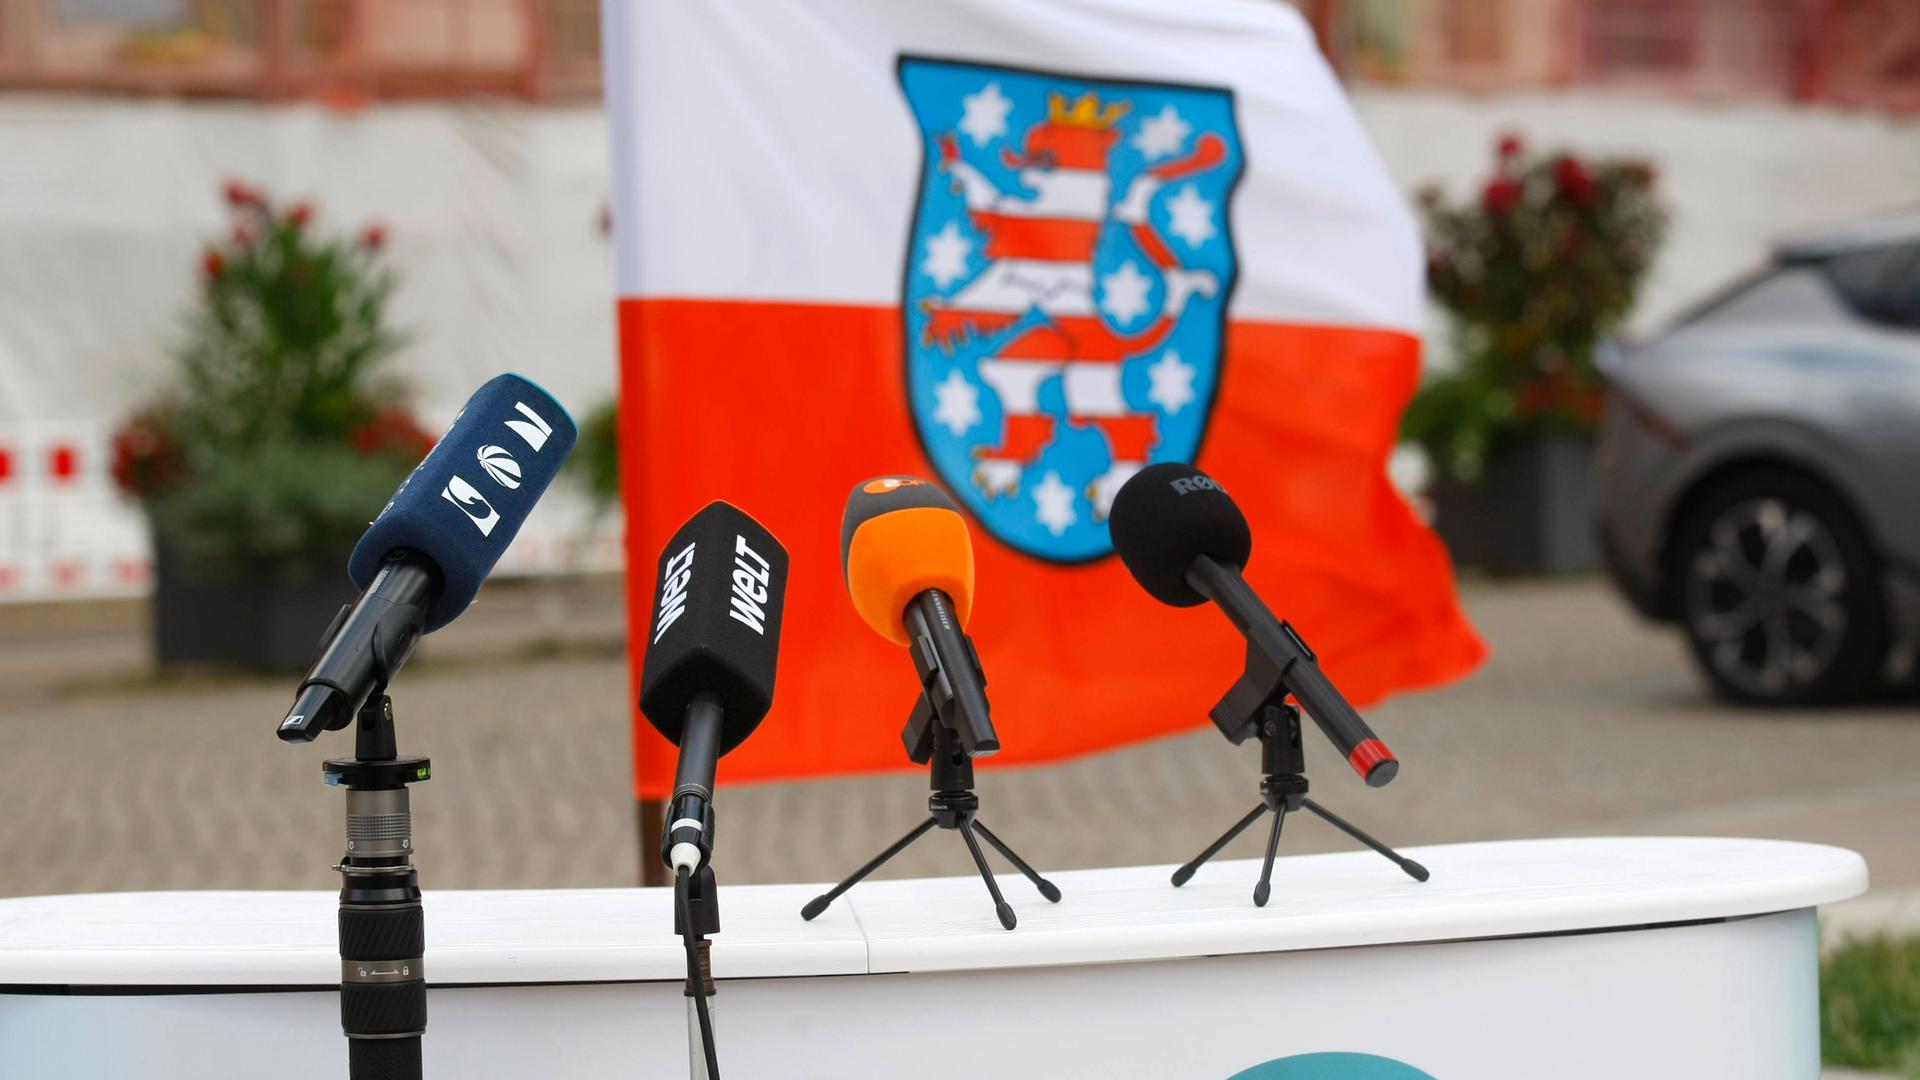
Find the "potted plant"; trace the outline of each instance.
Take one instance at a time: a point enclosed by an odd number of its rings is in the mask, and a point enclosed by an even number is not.
[[[1453,317],[1458,367],[1426,382],[1405,414],[1403,433],[1426,450],[1434,469],[1435,526],[1458,561],[1503,572],[1555,572],[1589,568],[1597,562],[1591,524],[1591,455],[1606,392],[1593,362],[1596,345],[1623,324],[1658,248],[1668,219],[1655,194],[1655,171],[1644,161],[1625,159],[1586,161],[1567,152],[1530,156],[1519,138],[1509,135],[1498,142],[1494,171],[1473,201],[1452,206],[1432,187],[1419,196],[1429,244],[1427,275],[1431,294]]]
[[[371,225],[353,239],[322,235],[309,202],[279,207],[252,186],[230,182],[225,191],[232,231],[200,255],[200,291],[175,357],[177,376],[159,397],[136,411],[114,435],[113,476],[121,489],[139,501],[150,523],[155,553],[154,638],[158,663],[214,662],[268,670],[300,670],[310,663],[321,631],[354,591],[343,570],[353,542],[433,443],[403,404],[402,388],[381,370],[403,341],[387,324],[386,312],[397,278],[382,262],[385,230]]]
[[[610,397],[594,407],[583,419],[573,453],[567,466],[584,490],[592,507],[592,521],[597,522],[621,500],[618,436],[618,401]]]

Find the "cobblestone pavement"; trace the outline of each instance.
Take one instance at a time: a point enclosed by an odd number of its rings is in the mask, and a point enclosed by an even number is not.
[[[1868,855],[1877,887],[1919,888],[1920,708],[1913,701],[1833,711],[1734,711],[1705,696],[1673,636],[1636,622],[1597,579],[1522,583],[1468,583],[1465,600],[1496,653],[1483,672],[1450,688],[1398,698],[1369,712],[1405,763],[1399,780],[1378,792],[1359,786],[1316,734],[1309,746],[1318,797],[1362,826],[1400,844],[1527,836],[1629,833],[1760,835],[1844,844]],[[123,603],[0,610],[0,895],[167,888],[336,888],[328,866],[340,852],[340,794],[319,783],[319,759],[349,750],[343,739],[290,749],[269,734],[292,690],[287,678],[155,678],[144,672],[143,607]],[[428,641],[406,675],[402,747],[433,756],[435,778],[415,795],[419,864],[429,888],[622,885],[635,882],[637,843],[629,785],[620,582],[603,579],[491,587],[469,615]],[[983,818],[1044,869],[1183,860],[1257,801],[1257,747],[1230,748],[1211,728],[1053,767],[982,771]],[[924,814],[925,775],[900,774],[725,789],[723,881],[828,880],[849,871]],[[909,850],[885,874],[958,874],[969,867],[963,846],[938,836]],[[1285,850],[1304,853],[1348,846],[1331,828],[1310,818],[1288,826]],[[1259,840],[1247,835],[1227,855],[1256,856]]]

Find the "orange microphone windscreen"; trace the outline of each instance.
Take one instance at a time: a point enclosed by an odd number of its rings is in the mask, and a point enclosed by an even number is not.
[[[938,589],[948,596],[963,628],[970,615],[974,575],[973,553],[967,524],[950,498],[933,483],[914,477],[892,476],[872,479],[855,487],[847,502],[842,528],[843,568],[854,608],[882,636],[902,646],[910,644],[903,617],[909,603],[925,590]]]

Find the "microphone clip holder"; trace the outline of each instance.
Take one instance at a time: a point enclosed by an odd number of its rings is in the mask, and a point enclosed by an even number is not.
[[[391,698],[385,692],[375,692],[357,713],[355,757],[326,760],[322,765],[326,783],[346,789],[346,855],[332,868],[342,874],[338,924],[339,949],[342,963],[341,1022],[349,1044],[349,1076],[418,1079],[421,1075],[421,1039],[425,1029],[424,919],[417,873],[411,862],[413,847],[408,785],[431,778],[429,758],[400,756],[396,750]]]
[[[1018,923],[1013,908],[1005,900],[978,841],[984,839],[1036,887],[1045,899],[1057,904],[1062,896],[1058,888],[1043,877],[977,818],[980,801],[974,790],[973,762],[961,746],[960,737],[922,697],[917,704],[902,737],[912,761],[930,764],[929,817],[829,891],[809,902],[802,910],[802,918],[810,921],[825,911],[832,902],[935,827],[959,832],[992,900],[1000,924],[1009,931]]]
[[[1191,879],[1198,869],[1267,812],[1274,815],[1259,879],[1252,894],[1255,907],[1265,907],[1270,896],[1271,879],[1286,814],[1306,809],[1395,864],[1416,881],[1424,882],[1431,876],[1424,866],[1407,858],[1309,798],[1300,709],[1285,701],[1288,692],[1274,680],[1258,679],[1251,673],[1241,678],[1210,714],[1214,723],[1236,746],[1257,733],[1261,744],[1263,777],[1260,786],[1261,802],[1198,855],[1172,873],[1171,883],[1178,888]],[[1269,687],[1262,697],[1251,693],[1264,683]]]

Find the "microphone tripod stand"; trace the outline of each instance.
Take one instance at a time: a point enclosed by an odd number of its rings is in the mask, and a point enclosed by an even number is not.
[[[992,899],[999,922],[1007,931],[1015,928],[1017,921],[1013,908],[1004,899],[975,835],[984,839],[1026,877],[1048,901],[1056,903],[1062,898],[1059,889],[1040,875],[978,819],[979,800],[974,790],[973,762],[960,746],[957,734],[950,726],[935,719],[923,696],[903,736],[910,749],[910,761],[930,763],[930,817],[827,892],[809,902],[802,910],[802,918],[810,921],[822,913],[836,899],[935,827],[959,831]],[[931,727],[931,747],[925,747],[926,736],[915,738]]]
[[[342,876],[338,915],[338,942],[342,962],[341,1021],[349,1042],[349,1076],[382,1080],[418,1080],[422,1074],[421,1044],[427,1017],[424,965],[424,919],[417,873],[410,860],[413,852],[408,784],[430,778],[429,758],[397,756],[391,698],[383,692],[375,692],[357,714],[355,757],[325,760],[323,768],[326,783],[346,788],[346,852],[335,868]]]
[[[1262,752],[1261,802],[1192,860],[1179,868],[1170,876],[1173,886],[1183,886],[1198,869],[1267,812],[1275,814],[1265,851],[1260,877],[1252,895],[1255,906],[1264,907],[1269,899],[1275,859],[1286,814],[1306,809],[1397,865],[1415,881],[1428,881],[1429,871],[1420,864],[1405,857],[1309,798],[1298,708],[1271,697],[1259,704],[1256,716]],[[1275,697],[1284,699],[1283,690]]]

